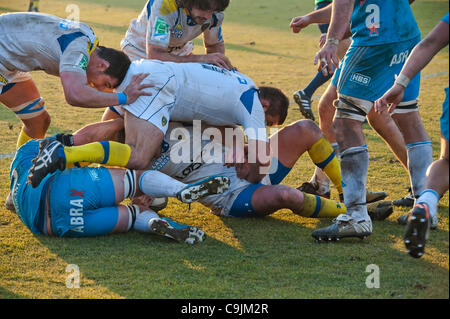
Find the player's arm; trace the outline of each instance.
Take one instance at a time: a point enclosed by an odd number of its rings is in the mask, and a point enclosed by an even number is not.
[[[391,89],[383,95],[380,99],[375,102],[375,110],[380,113],[386,110],[390,103],[389,112],[393,112],[395,108],[402,99],[404,90],[408,85],[410,80],[416,76],[431,60],[441,49],[448,45],[449,41],[449,24],[441,20],[438,25],[414,48],[404,65],[400,73]]]
[[[86,75],[80,72],[61,72],[60,76],[66,100],[70,105],[91,108],[95,108],[120,105],[121,104],[129,104],[134,102],[140,95],[152,95],[142,90],[150,85],[141,85],[142,80],[147,76],[145,74],[135,75],[130,83],[124,91],[126,97],[126,101],[120,99],[120,95],[116,93],[102,92],[90,86],[87,82]],[[106,88],[112,90],[113,87]]]
[[[338,45],[340,40],[344,39],[347,33],[354,5],[354,0],[335,0],[332,4],[332,12],[330,25],[328,30],[326,43],[316,55],[314,59],[314,64],[319,64],[318,70],[320,70],[326,65],[328,65],[328,71],[331,75],[333,72],[333,65],[338,69],[339,60],[337,54]]]
[[[332,11],[332,7],[333,6],[329,5],[321,9],[316,10],[304,16],[299,16],[292,19],[290,25],[291,30],[292,28],[293,33],[297,33],[311,24],[326,24],[330,22]]]

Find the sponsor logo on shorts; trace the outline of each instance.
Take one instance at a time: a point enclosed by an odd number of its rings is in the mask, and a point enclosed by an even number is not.
[[[357,73],[353,73],[350,78],[350,81],[355,82],[362,85],[367,86],[368,86],[371,80],[371,78],[367,76]]]
[[[161,123],[163,127],[166,126],[167,122],[167,118],[164,116],[163,115]]]
[[[77,199],[71,199],[69,203],[70,205],[69,216],[70,214],[70,222],[71,230],[77,232],[84,233],[84,195],[85,191],[80,191],[72,189],[71,197],[82,197]]]
[[[398,54],[395,54],[392,58],[390,65],[391,68],[394,65],[400,64],[404,64],[409,55],[409,49]]]

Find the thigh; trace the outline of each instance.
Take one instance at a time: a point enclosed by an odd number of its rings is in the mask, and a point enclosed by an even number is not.
[[[12,108],[37,99],[40,98],[39,92],[33,80],[31,79],[25,81],[12,83],[6,86],[0,87],[0,91],[5,92],[0,95],[0,102],[9,108]]]

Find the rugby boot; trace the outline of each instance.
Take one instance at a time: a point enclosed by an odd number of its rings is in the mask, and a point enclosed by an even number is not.
[[[152,218],[149,222],[149,226],[151,230],[155,233],[175,240],[179,242],[183,242],[192,245],[198,242],[202,242],[207,238],[204,232],[196,227],[186,225],[178,223],[174,221],[169,218],[164,217],[162,218]]]
[[[61,143],[55,140],[51,139],[43,139],[40,143],[39,148],[39,152],[36,158],[33,159],[33,165],[30,170],[30,173],[28,177],[28,183],[31,183],[32,187],[36,188],[45,177],[49,174],[54,173],[57,169],[64,170],[66,166],[66,159],[58,154],[58,149],[64,147]]]
[[[321,242],[338,241],[342,238],[346,238],[355,237],[362,239],[366,238],[367,236],[371,235],[372,231],[372,223],[370,220],[356,221],[350,216],[346,214],[340,214],[337,218],[333,220],[333,224],[329,226],[324,228],[318,229],[312,232],[312,237],[316,239],[317,242]]]
[[[299,190],[306,193],[323,197],[329,199],[330,199],[330,192],[328,192],[324,194],[320,194],[318,191],[318,186],[314,183],[308,182],[304,182],[301,186],[297,188]]]
[[[293,96],[294,100],[299,106],[299,108],[303,116],[308,119],[315,120],[315,118],[311,108],[311,98],[306,95],[303,90],[302,90],[295,92]]]
[[[412,257],[416,258],[420,258],[424,253],[425,246],[429,231],[430,227],[430,218],[429,214],[428,207],[425,203],[418,203],[410,210],[404,236],[404,242],[408,252]]]
[[[439,220],[437,216],[430,216],[430,229],[433,230],[437,229]],[[397,220],[398,224],[403,225],[407,225],[409,214],[408,214],[400,216]]]
[[[384,220],[387,218],[393,213],[393,206],[391,201],[380,201],[376,202],[367,204],[367,205],[368,214],[373,222],[375,220],[380,221]]]
[[[411,188],[409,188],[409,190],[410,194],[404,197],[397,200],[394,200],[393,203],[394,206],[405,207],[413,207],[414,205],[415,199],[412,193]]]
[[[214,175],[209,177],[192,184],[188,185],[180,191],[177,195],[177,197],[181,202],[189,204],[209,195],[221,194],[226,191],[229,187],[230,183],[230,179],[227,177],[219,175]]]
[[[380,201],[386,198],[389,195],[385,192],[375,192],[368,189],[366,189],[366,203],[371,203],[375,202]]]

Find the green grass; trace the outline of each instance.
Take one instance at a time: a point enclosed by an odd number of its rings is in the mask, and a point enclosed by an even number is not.
[[[284,210],[262,219],[217,218],[199,204],[194,204],[190,210],[172,199],[162,215],[202,228],[208,236],[207,242],[192,247],[176,243],[164,238],[133,233],[85,239],[51,238],[32,235],[15,214],[4,209],[3,204],[9,189],[9,158],[0,158],[0,298],[449,298],[449,256],[448,194],[440,201],[438,230],[431,232],[425,256],[417,261],[407,255],[402,243],[403,227],[396,225],[396,218],[405,213],[406,209],[397,209],[387,221],[374,223],[374,233],[364,241],[349,239],[336,244],[316,244],[310,235],[312,230],[330,222],[303,218]],[[226,12],[224,32],[228,56],[240,70],[254,78],[256,83],[277,86],[289,95],[308,83],[316,71],[312,61],[317,48],[318,30],[314,25],[299,35],[291,34],[288,25],[292,17],[303,14],[312,9],[312,1],[233,0]],[[68,1],[47,0],[40,3],[41,11],[65,16],[65,6],[70,3],[80,4],[81,20],[91,24],[104,45],[118,47],[130,20],[138,15],[145,1],[96,0]],[[405,196],[409,178],[386,146],[368,126],[364,126],[371,158],[368,179],[370,189],[387,191],[393,200]],[[86,124],[100,119],[102,111],[69,107],[64,100],[59,79],[36,71],[33,75],[52,117],[50,133],[61,131],[74,131]],[[441,74],[423,80],[421,90],[421,114],[426,128],[433,141],[434,159],[439,156],[439,118],[444,86],[448,85],[448,67],[448,47],[424,69],[423,75]],[[448,1],[422,1],[412,5],[423,35],[427,34],[448,9]],[[20,125],[10,111],[0,107],[0,154],[13,153]],[[285,184],[296,186],[309,179],[314,167],[305,154],[286,178]],[[78,265],[81,272],[81,289],[66,289],[66,267],[70,264]],[[380,267],[380,289],[368,289],[365,285],[366,267],[373,263]],[[25,10],[28,1],[0,4],[0,12]],[[294,103],[290,108],[287,123],[303,118]],[[196,52],[202,52],[201,41],[196,39]],[[323,93],[324,87],[315,94]]]

